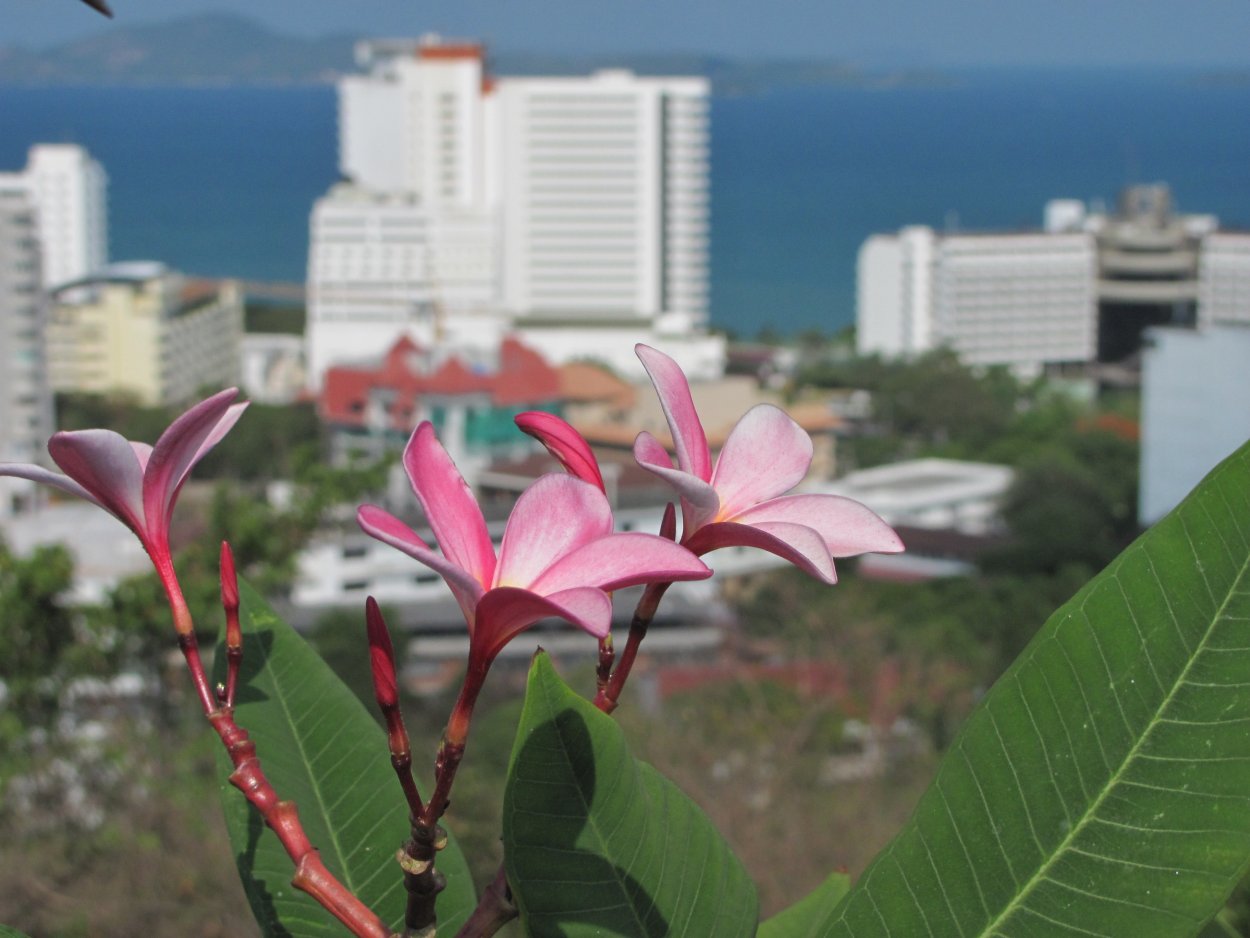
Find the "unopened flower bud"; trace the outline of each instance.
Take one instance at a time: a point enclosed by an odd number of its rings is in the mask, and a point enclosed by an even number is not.
[[[371,669],[376,698],[379,706],[384,710],[396,707],[398,703],[398,691],[393,648],[387,627],[376,601],[371,595],[366,601],[366,623],[370,653]]]

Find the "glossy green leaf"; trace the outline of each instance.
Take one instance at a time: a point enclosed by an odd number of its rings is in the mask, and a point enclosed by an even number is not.
[[[15,930],[7,926],[0,925],[0,938],[29,938],[23,933]]]
[[[1054,615],[969,719],[904,831],[884,850],[817,934],[831,938],[950,936],[1185,938],[1197,934],[1219,908],[1250,860],[1250,445],[1225,461],[1180,507],[1141,538]]]
[[[254,739],[263,769],[280,797],[297,803],[302,824],[327,867],[392,928],[402,924],[406,897],[395,854],[408,836],[407,808],[389,760],[385,734],[356,697],[297,633],[279,619],[253,589],[240,583],[244,654],[236,699],[236,720]],[[345,928],[309,896],[289,885],[294,867],[275,836],[265,828],[259,814],[233,786],[223,781],[222,796],[230,837],[247,896],[267,938],[341,938]],[[465,860],[453,840],[439,856],[439,868],[448,876],[447,888],[439,899],[440,932],[453,933],[475,906],[474,891]],[[223,679],[224,650],[218,645],[216,679]],[[229,761],[223,752],[218,756],[224,778],[229,772]],[[361,655],[368,655],[362,623]]]
[[[1199,934],[1199,938],[1244,938],[1239,931],[1221,916],[1217,916],[1205,926]]]
[[[835,872],[829,876],[812,892],[798,902],[763,922],[758,930],[758,938],[814,938],[819,935],[821,926],[850,890],[851,884],[850,878],[846,873]]]
[[[504,843],[508,877],[527,934],[533,938],[704,936],[748,938],[756,933],[759,903],[752,882],[703,812],[650,766],[632,759],[618,724],[567,688],[544,653],[538,655],[532,667],[505,793]]]

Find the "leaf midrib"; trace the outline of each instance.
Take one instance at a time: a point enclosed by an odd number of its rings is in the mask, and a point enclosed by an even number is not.
[[[288,704],[287,695],[270,664],[273,659],[262,647],[261,657],[263,666],[270,666],[270,673],[274,675],[273,685],[277,699],[281,706],[284,717],[297,746],[301,761],[306,770],[320,815],[326,821],[325,825],[332,847],[332,852],[338,871],[337,875],[341,877],[344,883],[353,893],[357,893],[357,885],[340,843],[335,825],[329,822],[329,811],[322,789],[314,772],[301,736],[297,730],[292,711]],[[253,628],[258,631],[258,623],[255,614],[252,614]]]
[[[588,828],[592,833],[600,847],[598,855],[611,862],[613,878],[621,895],[627,900],[623,904],[629,911],[638,929],[637,935],[645,934],[645,923],[639,918],[637,910],[629,900],[628,889],[616,863],[612,861],[607,849],[608,843],[600,830],[591,810],[591,804],[586,798],[580,785],[576,785],[577,796],[582,807]],[[550,718],[554,723],[558,710],[548,681],[543,681],[543,698]],[[576,764],[570,756],[563,732],[558,731],[556,735],[560,742],[560,751],[570,769],[570,775],[576,778]],[[638,766],[631,764],[631,768],[636,772]],[[613,724],[614,729],[620,729]]]
[[[1106,799],[1117,786],[1162,718],[1162,714],[1168,710],[1180,688],[1187,683],[1187,676],[1204,653],[1213,631],[1222,618],[1250,568],[1250,555],[1230,582],[1224,598],[1212,616],[1207,629],[1167,694],[1156,709],[1154,715],[1077,824],[1072,827],[1048,859],[1036,871],[998,915],[977,934],[982,938],[991,935],[1019,909],[1033,890],[1048,878],[1049,871],[1069,849],[1088,824],[1095,820],[1099,810]]]

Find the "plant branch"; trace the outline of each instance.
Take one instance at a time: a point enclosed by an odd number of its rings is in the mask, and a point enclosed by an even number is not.
[[[246,731],[236,724],[232,709],[217,709],[207,717],[224,745],[235,769],[229,777],[230,782],[242,792],[277,836],[297,868],[291,884],[310,895],[337,918],[358,938],[391,938],[391,930],[324,866],[318,851],[312,846],[299,820],[297,807],[293,802],[280,800],[264,774],[253,742]]]
[[[193,621],[172,565],[157,570],[168,597],[179,643],[207,719],[221,740],[234,767],[229,780],[259,812],[267,825],[276,835],[295,865],[292,885],[307,893],[345,925],[356,938],[393,938],[391,930],[341,882],[327,869],[303,828],[294,802],[281,800],[263,772],[254,742],[235,720],[232,689],[242,657],[241,630],[237,635],[236,651],[231,655],[230,622],[234,616],[234,628],[238,629],[237,586],[228,547],[223,545],[223,603],[227,618],[228,682],[218,695],[212,695],[199,651]]]
[[[612,713],[618,705],[619,697],[634,665],[640,646],[656,613],[660,602],[672,582],[648,584],[639,600],[632,618],[626,646],[615,669],[606,681],[602,679],[603,665],[602,646],[600,656],[600,682],[594,705],[606,713]],[[661,523],[659,535],[669,540],[676,540],[676,509],[670,502],[666,507]]]
[[[518,911],[507,883],[505,866],[501,864],[493,880],[486,889],[473,913],[457,933],[455,938],[489,938],[494,935],[506,924],[517,917]]]

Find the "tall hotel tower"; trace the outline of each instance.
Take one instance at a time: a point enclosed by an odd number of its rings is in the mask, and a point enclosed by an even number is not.
[[[106,264],[108,251],[106,194],[107,178],[100,164],[82,147],[72,144],[37,144],[30,149],[26,169],[16,173],[0,173],[0,190],[24,192],[36,211],[38,239],[42,254],[42,286],[51,288],[93,273]]]
[[[46,346],[49,288],[80,278],[104,265],[107,259],[106,177],[102,168],[81,146],[66,144],[40,144],[31,148],[23,171],[0,173],[0,461],[38,461],[53,429],[53,409]],[[17,504],[31,500],[34,488],[19,480],[1,479],[0,484],[0,518],[11,513]]]
[[[314,206],[310,238],[308,351],[310,380],[315,386],[330,363],[379,357],[401,333],[427,344],[495,346],[504,331],[516,331],[554,361],[593,356],[627,372],[638,369],[631,349],[636,341],[661,342],[697,375],[720,372],[724,343],[706,334],[708,278],[708,83],[702,78],[642,78],[617,70],[577,78],[491,78],[485,73],[482,46],[430,38],[415,42],[364,42],[356,55],[365,72],[340,83],[340,168],[345,179]]]
[[[52,401],[48,380],[44,339],[47,311],[46,296],[41,289],[41,268],[38,235],[38,216],[32,199],[20,189],[0,186],[0,461],[36,462],[52,430]],[[4,478],[0,480],[0,520],[13,512],[16,502],[34,497],[34,486],[17,479]]]

